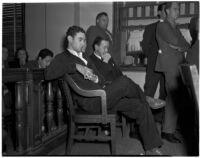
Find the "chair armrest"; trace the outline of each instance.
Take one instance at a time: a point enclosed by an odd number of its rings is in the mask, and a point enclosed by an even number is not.
[[[66,74],[64,77],[64,80],[67,81],[69,86],[78,94],[85,97],[99,97],[101,98],[101,102],[102,116],[103,122],[106,122],[107,118],[107,109],[106,94],[105,90],[101,89],[93,90],[86,90],[79,87],[73,80],[70,76]]]

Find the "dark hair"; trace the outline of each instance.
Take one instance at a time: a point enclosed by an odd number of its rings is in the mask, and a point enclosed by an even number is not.
[[[45,49],[40,50],[39,55],[38,53],[37,60],[39,59],[40,56],[42,59],[43,59],[48,56],[53,57],[53,52],[50,50],[45,48]]]
[[[165,6],[165,10],[166,14],[167,14],[166,10],[170,8],[171,8],[173,2],[174,3],[179,3],[176,1],[172,1],[170,2],[166,2]]]
[[[99,13],[98,13],[96,17],[96,21],[103,16],[107,16],[108,18],[108,14],[105,12],[101,12]]]
[[[21,47],[22,48],[18,48],[16,51],[15,56],[16,60],[19,60],[18,55],[18,54],[20,50],[24,50],[26,54],[26,63],[28,60],[29,56],[27,50],[25,48]]]
[[[170,8],[171,8],[173,2],[166,2],[165,9],[165,11]]]
[[[104,40],[109,42],[109,39],[107,38],[102,38],[101,36],[97,36],[94,41],[92,45],[93,51],[95,51],[95,45],[98,45],[99,46],[102,40],[103,41]]]
[[[68,47],[68,42],[67,37],[69,36],[74,37],[77,33],[81,32],[85,34],[85,30],[82,28],[78,26],[74,26],[76,25],[69,27],[66,33],[66,37],[64,41],[65,41],[65,42]]]

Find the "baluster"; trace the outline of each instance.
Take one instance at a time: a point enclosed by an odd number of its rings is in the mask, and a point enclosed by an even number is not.
[[[42,133],[40,133],[41,136],[44,135],[44,134],[46,130],[45,123],[44,125],[45,119],[45,101],[44,97],[45,99],[44,82],[42,79],[42,81],[38,83],[39,90],[38,95],[39,105],[40,105],[39,109],[40,113],[39,115],[40,119],[39,119],[40,121],[40,125],[38,126],[42,129],[41,130]]]
[[[47,124],[48,132],[51,132],[53,127],[53,91],[51,82],[48,82],[47,85],[47,97],[46,95],[47,99],[47,117],[46,115],[47,119]]]
[[[60,88],[57,88],[57,107],[58,105],[57,109],[58,123],[58,128],[60,128],[62,126],[63,122],[62,123],[63,119],[63,111],[62,107],[63,107],[62,101],[62,97]]]
[[[23,150],[23,145],[22,147],[23,142],[22,142],[24,138],[23,135],[23,107],[24,104],[23,99],[23,86],[24,86],[23,82],[18,82],[14,85],[16,86],[15,89],[15,102],[16,100],[15,109],[16,125],[16,136],[17,141],[16,148],[17,146],[17,151],[19,151],[19,152]]]

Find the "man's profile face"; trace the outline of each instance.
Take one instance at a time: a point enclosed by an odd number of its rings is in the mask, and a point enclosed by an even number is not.
[[[96,45],[96,49],[95,47],[97,54],[98,52],[98,55],[102,57],[104,54],[108,53],[109,45],[109,41],[103,40],[102,40],[100,44],[101,45]]]
[[[86,46],[86,40],[85,33],[79,32],[77,33],[76,34],[74,37],[69,36],[72,38],[70,38],[69,43],[72,49],[78,53],[83,51]]]
[[[102,15],[97,21],[97,25],[102,28],[105,29],[107,29],[109,20],[108,17],[109,16]]]
[[[171,6],[168,10],[168,16],[171,17],[171,18],[176,20],[178,18],[179,14],[179,6],[177,2],[173,2]]]
[[[165,10],[165,6],[163,6],[161,11],[158,12],[158,13],[160,17],[160,19],[165,19],[166,15]]]

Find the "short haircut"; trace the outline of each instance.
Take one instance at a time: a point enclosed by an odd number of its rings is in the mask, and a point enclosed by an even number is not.
[[[107,38],[102,38],[101,36],[97,36],[94,41],[92,47],[94,52],[95,50],[95,45],[99,45],[98,46],[102,43],[100,42],[104,40],[109,42],[109,39]]]
[[[47,57],[48,56],[53,57],[53,52],[50,50],[45,48],[45,49],[40,50],[39,54],[38,55],[37,59],[39,59],[40,56],[42,59],[43,59]]]
[[[74,37],[77,33],[81,32],[85,34],[85,33],[84,29],[78,26],[72,26],[70,27],[69,27],[66,33],[66,37],[69,36],[70,36]]]
[[[176,1],[172,1],[170,2],[166,2],[165,7],[165,13],[167,9],[171,8],[173,2],[174,3],[178,3],[178,4],[180,3]]]
[[[166,4],[166,2],[164,3],[160,3],[158,6],[157,11],[162,11]]]
[[[96,17],[96,21],[103,16],[107,16],[108,18],[108,14],[105,12],[101,12],[99,13],[98,13]]]
[[[74,26],[76,25],[69,27],[66,33],[65,42],[65,43],[68,47],[68,41],[67,37],[69,36],[74,37],[77,33],[81,32],[85,34],[85,30],[82,28],[78,26]]]

